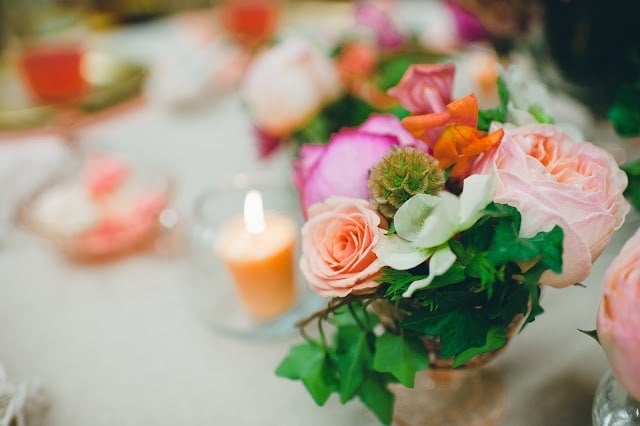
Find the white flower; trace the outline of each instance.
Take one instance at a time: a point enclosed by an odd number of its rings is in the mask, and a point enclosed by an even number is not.
[[[444,274],[456,260],[456,256],[449,248],[447,242],[458,233],[470,228],[481,217],[481,212],[492,200],[494,192],[494,175],[473,175],[465,178],[462,194],[458,197],[448,192],[442,191],[436,196],[425,194],[419,194],[412,197],[399,208],[394,217],[395,235],[382,235],[374,251],[383,264],[398,270],[408,270],[429,259],[429,275],[424,279],[413,282],[402,296],[409,297],[417,290],[427,287],[435,277]]]
[[[337,97],[341,89],[337,74],[331,60],[308,42],[297,39],[290,39],[263,53],[256,58],[247,72],[243,87],[243,98],[257,125],[268,134],[278,137],[286,136],[304,124],[324,105]]]

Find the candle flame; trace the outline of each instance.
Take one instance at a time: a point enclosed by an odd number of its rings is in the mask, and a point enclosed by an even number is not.
[[[256,190],[251,190],[245,195],[244,206],[244,220],[247,231],[251,234],[258,234],[264,231],[265,227],[263,204],[260,192]]]

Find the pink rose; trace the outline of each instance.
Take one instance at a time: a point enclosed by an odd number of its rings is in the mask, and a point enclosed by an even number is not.
[[[606,271],[604,279],[604,289],[598,314],[597,323],[598,336],[612,368],[615,377],[630,394],[636,399],[640,399],[640,250],[640,228],[633,236],[629,239]]]
[[[332,196],[343,196],[369,200],[369,190],[367,183],[369,172],[372,166],[379,161],[392,146],[420,146],[427,150],[425,145],[411,136],[403,127],[396,117],[388,115],[373,115],[358,128],[344,129],[333,135],[327,145],[307,144],[301,148],[298,159],[294,160],[294,183],[300,195],[303,213],[313,204]]]
[[[302,228],[302,254],[300,266],[311,288],[323,297],[344,297],[351,293],[362,294],[375,291],[379,284],[375,279],[382,265],[373,250],[379,238],[378,229],[381,219],[365,200],[342,197],[331,197],[320,203],[314,204],[309,210],[309,218]]]
[[[341,89],[336,69],[329,57],[324,55],[307,42],[295,39],[290,39],[262,53],[255,58],[247,72],[242,90],[244,100],[257,126],[269,135],[276,137],[286,136],[307,123],[321,108],[339,95]]]
[[[627,183],[627,177],[619,168],[610,154],[591,143],[574,141],[565,133],[550,125],[533,124],[521,127],[504,126],[505,133],[501,145],[481,157],[471,168],[471,173],[496,173],[496,202],[509,204],[519,209],[522,215],[521,235],[527,237],[532,236],[540,231],[548,231],[556,224],[562,227],[564,232],[562,274],[547,272],[541,277],[541,284],[563,287],[580,282],[588,276],[592,264],[608,244],[614,231],[621,226],[630,207],[622,195]]]
[[[411,113],[416,114],[438,113],[446,111],[446,105],[452,101],[452,89],[455,70],[455,64],[445,64],[431,65],[427,64],[411,65],[407,70],[398,84],[394,87],[388,90],[388,94],[396,98],[404,108],[408,109]]]

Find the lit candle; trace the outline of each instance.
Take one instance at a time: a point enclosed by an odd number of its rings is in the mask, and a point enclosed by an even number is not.
[[[255,318],[261,320],[271,319],[283,313],[293,305],[296,299],[294,252],[296,237],[296,227],[292,220],[285,216],[274,212],[264,212],[260,192],[253,190],[247,193],[244,202],[244,217],[236,217],[226,224],[217,243],[217,252],[229,270],[234,280],[241,302],[249,313]]]

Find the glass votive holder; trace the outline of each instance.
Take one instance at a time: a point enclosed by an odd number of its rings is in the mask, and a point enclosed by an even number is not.
[[[299,246],[298,235],[302,221],[297,197],[292,187],[281,183],[274,183],[239,173],[231,179],[205,191],[196,199],[193,210],[191,232],[191,249],[197,275],[192,279],[193,299],[197,314],[219,332],[238,337],[271,338],[295,331],[294,322],[319,301],[304,288],[298,269]]]
[[[110,156],[95,155],[94,163],[103,162],[97,166],[89,165],[90,160],[83,161],[34,192],[23,204],[19,210],[18,221],[29,230],[49,242],[69,259],[81,263],[95,263],[114,260],[129,254],[146,251],[154,251],[165,255],[169,248],[162,246],[170,241],[169,235],[177,231],[179,223],[176,211],[169,206],[173,195],[173,181],[168,175],[154,167],[133,163]],[[86,177],[93,172],[93,178]],[[87,180],[94,180],[88,185]]]

